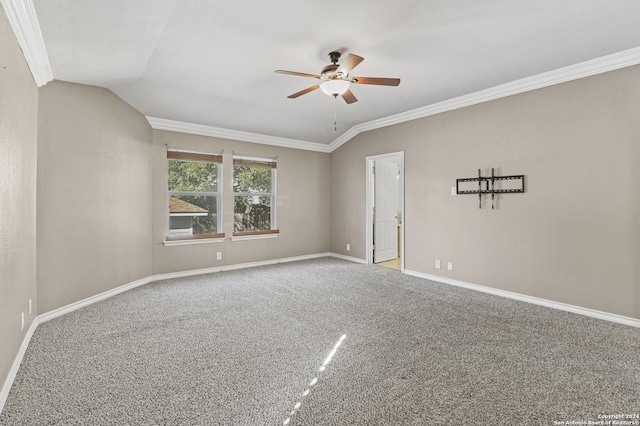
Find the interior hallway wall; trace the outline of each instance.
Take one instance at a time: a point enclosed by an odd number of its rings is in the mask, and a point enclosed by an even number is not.
[[[39,89],[37,247],[38,252],[37,273],[40,313],[44,313],[151,275],[151,156],[152,132],[146,118],[107,89],[72,83],[54,81]]]
[[[640,319],[640,317],[640,160],[640,66],[634,66],[360,134],[332,153],[331,188],[331,248],[335,252],[365,259],[365,156],[405,150],[405,200],[406,269]],[[492,166],[498,175],[526,174],[526,193],[497,195],[496,210],[491,209],[490,198],[485,198],[482,209],[478,209],[478,197],[473,195],[450,195],[457,178],[474,177],[480,167],[485,175],[489,174]],[[435,259],[442,260],[443,269],[435,269]],[[453,271],[446,271],[447,261],[453,261]],[[351,252],[344,250],[347,243],[351,243]]]

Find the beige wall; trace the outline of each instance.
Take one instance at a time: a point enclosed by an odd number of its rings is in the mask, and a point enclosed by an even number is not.
[[[3,9],[0,8],[0,233],[0,387],[4,383],[26,333],[37,314],[36,277],[36,168],[38,103],[36,86]],[[24,331],[20,330],[21,323],[20,316],[23,311],[25,315]],[[32,299],[33,307],[32,315],[28,313],[28,299]]]
[[[0,15],[0,303],[0,381],[4,381],[35,316],[151,275],[327,252],[365,258],[365,156],[404,150],[406,170],[406,269],[633,317],[640,318],[640,150],[640,67],[632,67],[361,134],[331,155],[164,131],[152,131],[143,116],[106,89],[56,81],[37,89],[3,11]],[[163,245],[166,229],[166,144],[176,148],[224,152],[224,230],[228,238],[222,243],[167,247]],[[279,238],[232,242],[232,152],[278,157],[277,209]],[[479,166],[486,173],[495,166],[498,174],[526,174],[527,193],[499,195],[496,210],[477,208],[477,197],[449,195],[456,178],[474,176]],[[435,259],[454,262],[454,271],[433,268]],[[25,312],[25,331],[20,331],[20,313]],[[34,311],[28,315],[28,299],[32,299]],[[214,260],[217,251],[224,253],[221,261]]]
[[[39,90],[38,169],[37,189],[38,205],[37,217],[38,289],[40,314],[49,311],[151,275],[151,156],[152,132],[146,118],[108,90],[90,86],[54,81]]]
[[[154,134],[153,171],[153,270],[154,274],[206,268],[327,252],[330,246],[329,234],[330,206],[329,184],[330,158],[328,154],[200,136],[155,130]],[[167,170],[166,145],[171,147],[212,152],[223,152],[223,230],[227,237],[224,242],[218,243],[164,247],[163,242],[166,234],[167,208]],[[277,222],[280,233],[277,238],[245,241],[229,241],[233,228],[232,164],[232,152],[248,155],[278,157],[276,210]],[[216,261],[216,252],[222,252],[222,261]]]
[[[640,79],[640,67],[636,66],[361,134],[332,153],[331,234],[332,251],[365,259],[365,156],[405,150],[406,269],[636,318],[640,318]],[[499,175],[526,174],[526,193],[498,195],[497,210],[490,209],[490,199],[486,199],[482,210],[478,210],[478,197],[473,195],[450,195],[450,189],[458,178],[475,176],[479,167],[487,174],[493,166]],[[435,259],[454,262],[454,271],[433,268]],[[344,246],[349,242],[353,251],[347,253]]]

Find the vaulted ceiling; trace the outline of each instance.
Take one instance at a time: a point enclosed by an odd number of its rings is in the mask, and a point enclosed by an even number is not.
[[[147,116],[227,130],[326,146],[365,125],[399,115],[539,75],[594,60],[627,51],[640,58],[640,1],[634,0],[313,0],[226,1],[202,0],[33,0],[54,79],[106,87]],[[366,58],[351,75],[401,78],[399,87],[357,85],[351,89],[359,101],[349,105],[317,90],[293,100],[286,97],[318,82],[313,79],[273,73],[276,68],[317,74],[329,63],[328,52],[339,48]]]

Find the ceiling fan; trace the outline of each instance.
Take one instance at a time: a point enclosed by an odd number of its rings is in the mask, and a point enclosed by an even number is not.
[[[319,75],[283,70],[277,70],[273,72],[277,73],[305,77],[318,79],[323,81],[323,82],[307,88],[291,95],[287,97],[293,99],[316,90],[319,88],[325,93],[336,98],[340,96],[349,104],[357,102],[357,98],[353,94],[350,89],[350,84],[365,84],[374,85],[397,86],[400,84],[400,79],[396,78],[360,77],[350,77],[349,73],[364,60],[364,58],[350,53],[341,65],[337,63],[341,56],[341,52],[333,51],[329,53],[331,64],[324,67]]]

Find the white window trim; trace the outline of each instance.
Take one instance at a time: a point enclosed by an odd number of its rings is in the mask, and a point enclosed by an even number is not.
[[[268,196],[271,200],[271,226],[270,230],[278,230],[276,218],[277,211],[276,206],[277,197],[276,193],[277,189],[277,168],[271,168],[272,190],[270,193],[253,193],[233,192],[232,194],[234,198],[234,206],[235,204],[235,196]],[[232,242],[241,239],[247,239],[277,238],[277,233],[275,237],[256,236],[259,238],[246,238],[250,236],[240,236],[232,237]],[[236,158],[262,160],[266,158],[233,155]],[[257,237],[253,235],[249,237]],[[246,232],[252,232],[251,230]]]
[[[174,240],[167,240],[163,241],[163,246],[174,246],[191,245],[202,244],[219,243],[224,242],[225,238],[202,238],[198,239],[194,239]]]
[[[168,176],[167,178],[166,203],[168,207],[171,194],[183,193],[179,195],[210,196],[216,196],[217,220],[217,225],[218,231],[222,231],[224,226],[223,215],[223,187],[224,183],[223,178],[223,161],[216,163],[218,168],[217,179],[217,192],[203,191],[204,192],[190,191],[170,191],[168,188]],[[165,218],[165,226],[166,228],[164,246],[170,246],[213,243],[224,241],[225,238],[203,238],[198,241],[193,239],[177,240],[165,240],[169,237],[170,221],[171,214],[167,211]],[[218,155],[222,156],[224,152],[207,152],[168,147],[167,151],[209,155]],[[165,157],[165,162],[169,159]]]
[[[257,240],[262,239],[267,239],[278,238],[279,234],[280,233],[270,233],[268,234],[247,235],[233,236],[231,237],[231,241]]]

